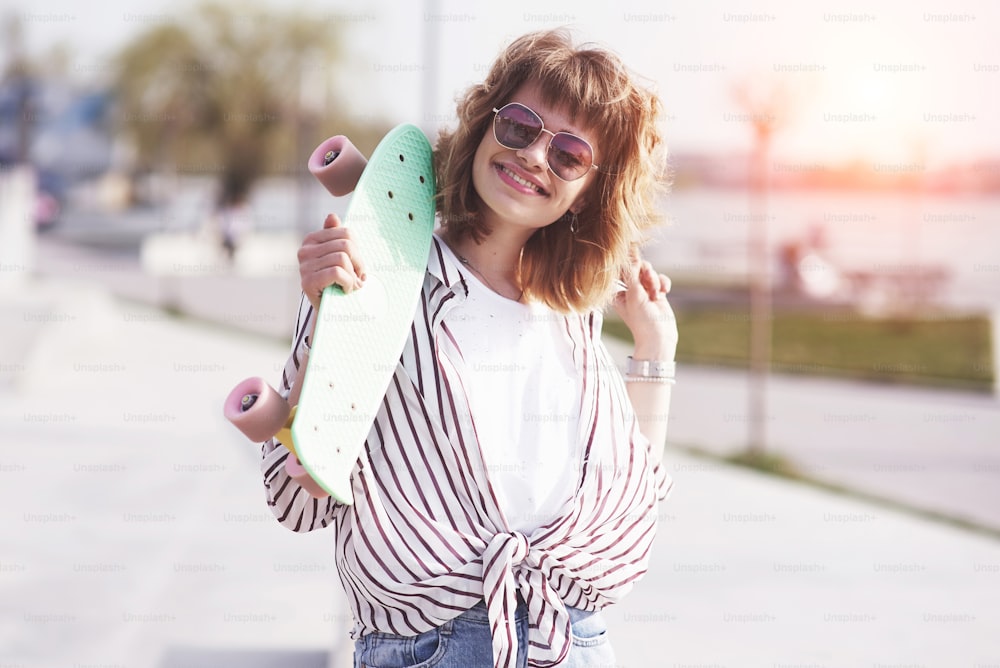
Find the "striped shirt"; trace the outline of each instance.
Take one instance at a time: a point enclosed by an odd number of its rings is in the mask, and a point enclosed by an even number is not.
[[[283,471],[288,450],[272,440],[262,446],[262,469],[269,507],[282,525],[299,533],[334,525],[338,571],[355,620],[354,637],[374,632],[414,635],[434,629],[485,599],[490,617],[495,667],[514,668],[517,651],[514,616],[519,594],[529,610],[528,659],[531,666],[557,666],[567,658],[571,640],[568,606],[595,611],[621,599],[645,573],[656,526],[656,504],[668,494],[671,481],[640,432],[621,375],[600,338],[601,313],[565,315],[563,329],[576,369],[580,397],[578,482],[576,496],[561,515],[528,535],[511,529],[492,486],[465,390],[462,352],[446,324],[446,314],[468,295],[468,279],[435,238],[409,337],[352,477],[355,504],[349,506],[312,498]],[[304,351],[304,340],[314,313],[311,304],[302,298],[291,354],[283,374],[280,392],[287,397]]]

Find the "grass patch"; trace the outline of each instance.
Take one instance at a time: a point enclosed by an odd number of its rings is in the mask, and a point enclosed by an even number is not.
[[[990,391],[994,381],[989,319],[982,316],[926,319],[901,317],[882,319],[870,318],[847,312],[779,312],[772,318],[772,371],[832,376],[887,382]],[[750,320],[746,306],[717,306],[676,310],[680,335],[676,359],[682,362],[743,368],[748,367]],[[604,328],[608,334],[631,342],[631,336],[623,322],[609,317]]]
[[[741,466],[754,469],[769,474],[792,479],[801,479],[802,475],[789,459],[777,453],[753,449],[745,449],[724,457],[725,461]]]

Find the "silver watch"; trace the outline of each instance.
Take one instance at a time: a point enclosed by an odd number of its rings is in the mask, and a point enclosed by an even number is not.
[[[630,355],[627,359],[626,375],[635,377],[656,378],[673,378],[675,375],[676,366],[675,362],[671,362],[656,360],[635,360]]]

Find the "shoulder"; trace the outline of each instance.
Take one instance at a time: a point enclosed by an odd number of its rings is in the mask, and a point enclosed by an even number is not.
[[[454,290],[460,290],[467,295],[468,289],[456,258],[441,239],[436,231],[432,237],[427,264],[427,275],[445,287]]]

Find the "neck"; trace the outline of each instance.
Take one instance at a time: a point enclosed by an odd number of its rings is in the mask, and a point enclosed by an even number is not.
[[[459,242],[450,237],[446,239],[454,252],[461,258],[495,291],[508,298],[517,299],[522,291],[518,278],[518,272],[522,250],[533,230],[504,229],[498,226],[479,245],[469,236],[463,237]]]

